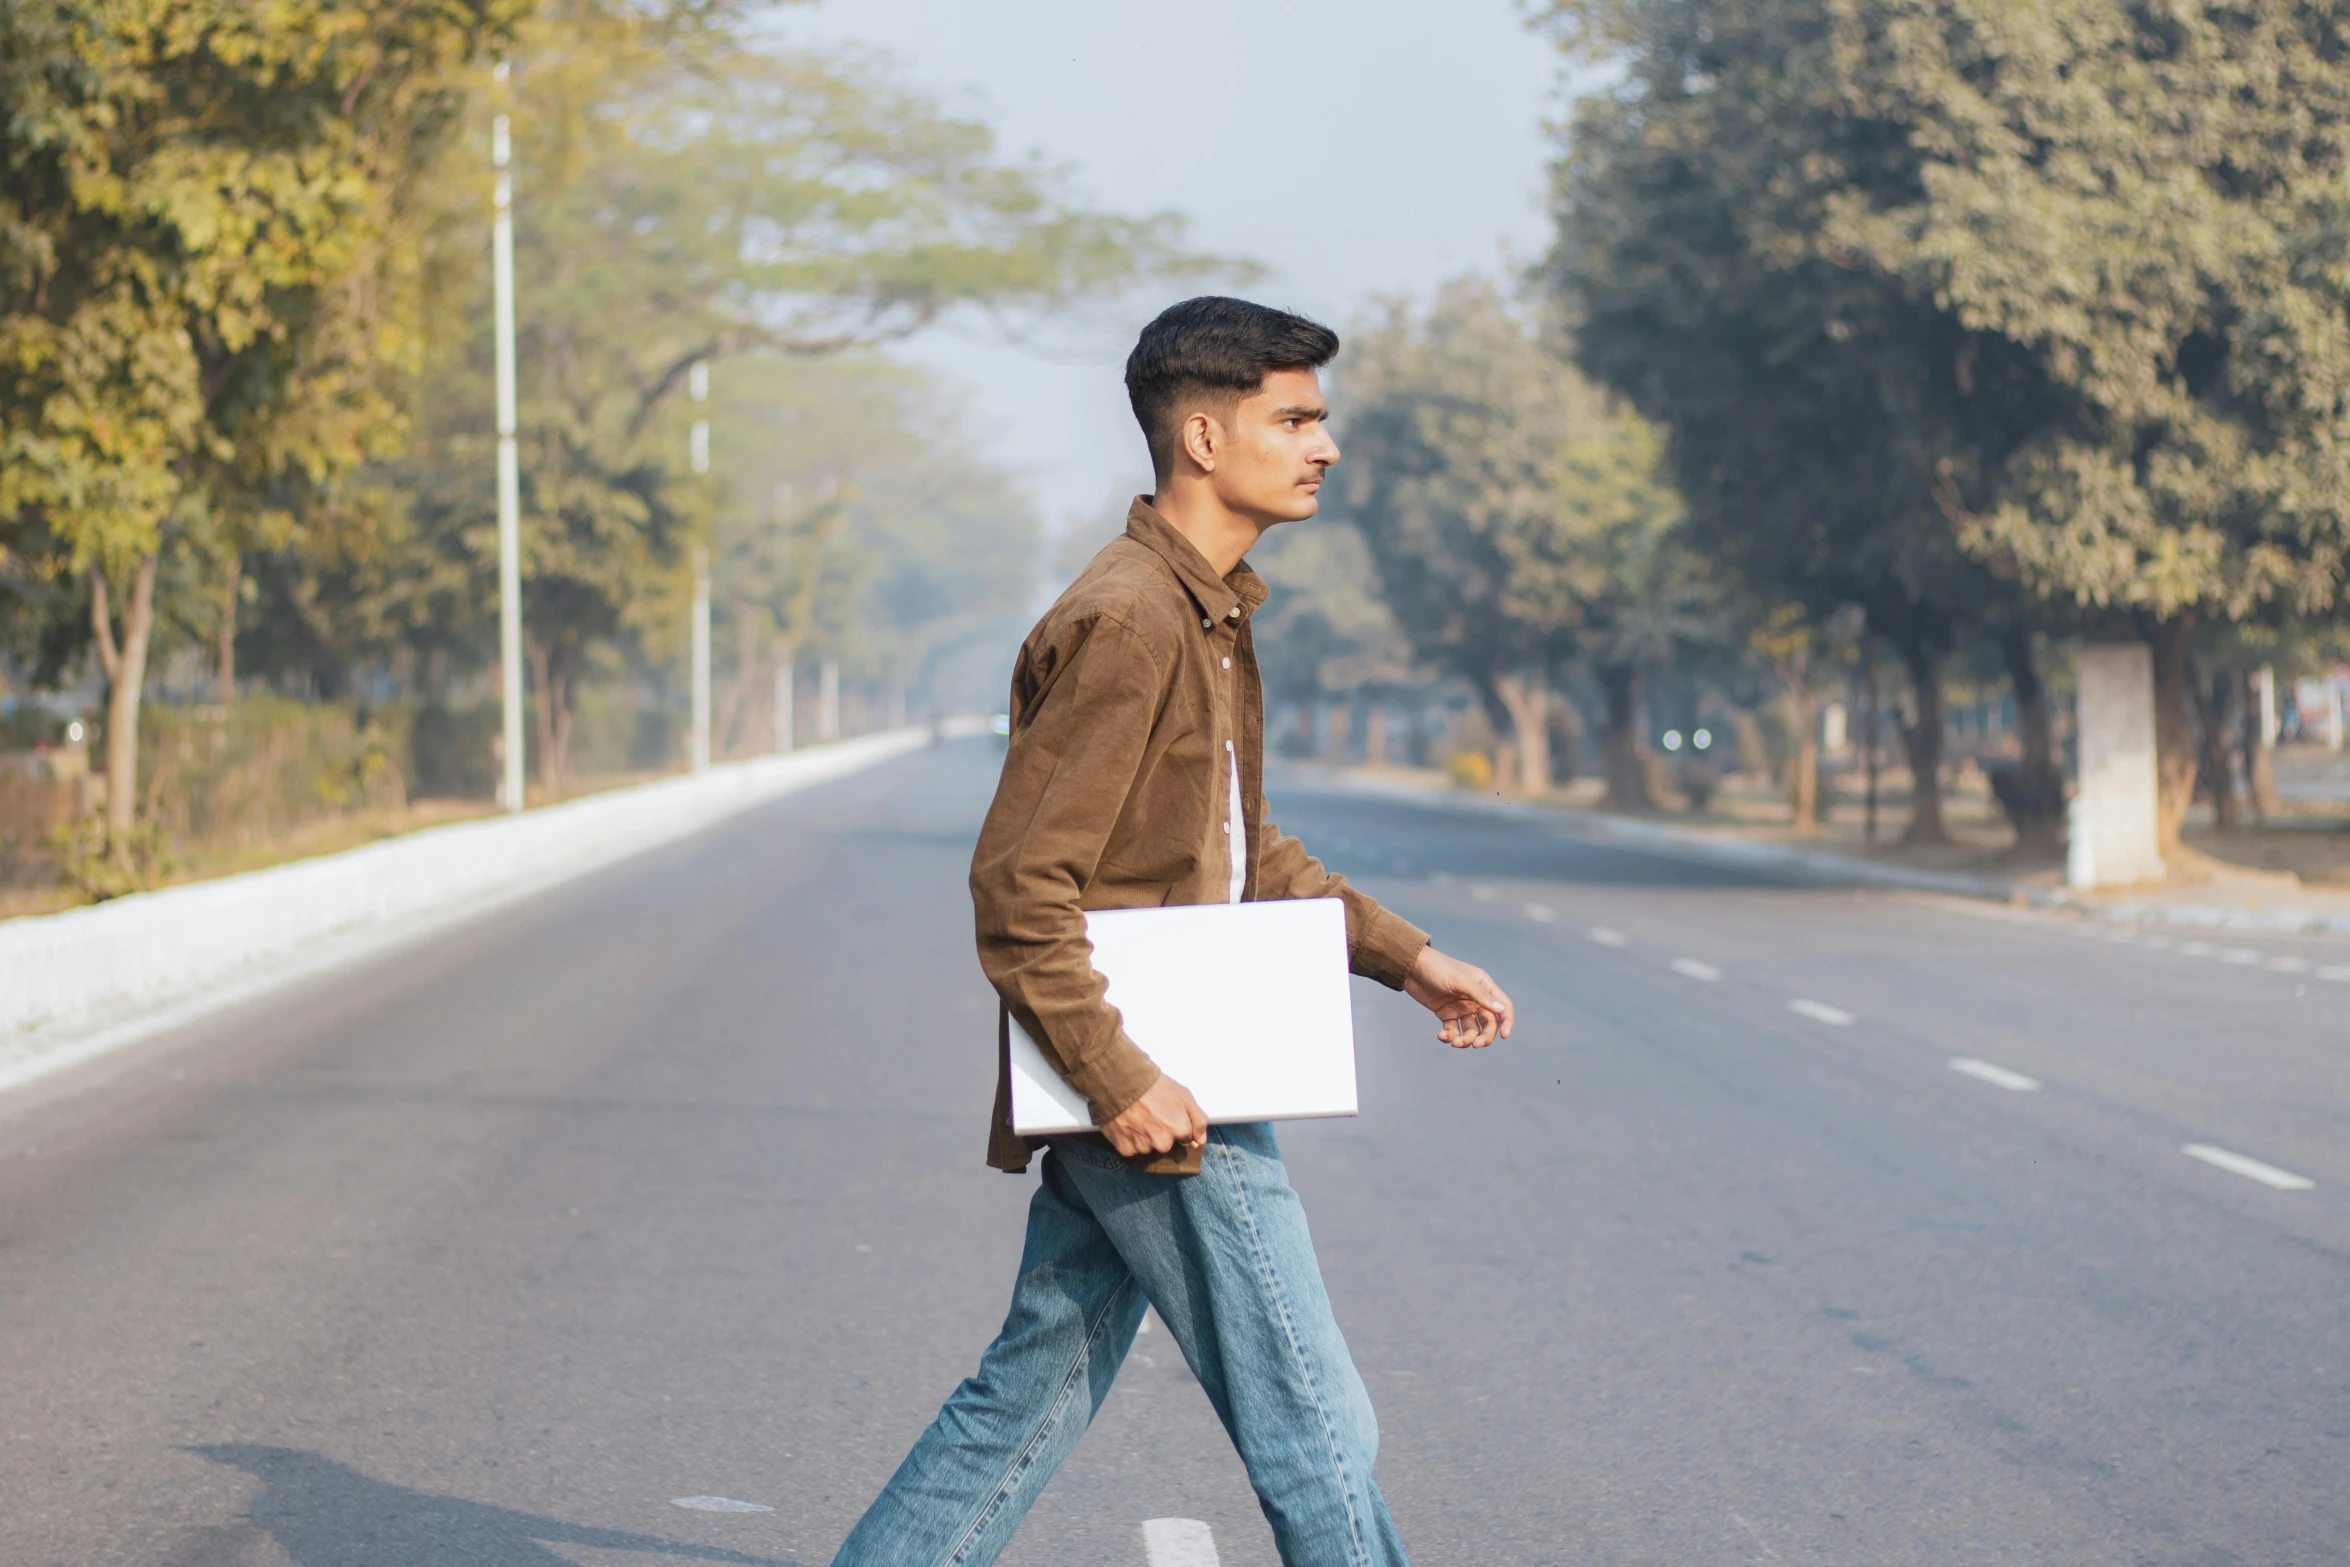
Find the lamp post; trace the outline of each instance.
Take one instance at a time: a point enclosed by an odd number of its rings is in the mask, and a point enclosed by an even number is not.
[[[707,770],[711,760],[711,706],[710,585],[708,547],[697,545],[695,551],[695,581],[691,628],[692,706],[691,767],[696,774]],[[708,398],[709,378],[707,361],[696,361],[689,372],[689,392],[698,412],[689,437],[690,466],[696,476],[706,476],[709,471],[709,423],[701,411]]]
[[[503,768],[499,803],[510,813],[524,809],[524,744],[519,563],[519,489],[516,402],[516,366],[509,116],[500,112],[493,120],[492,154],[495,177],[493,244],[497,450],[496,486],[498,511]],[[495,66],[494,77],[502,89],[510,74],[507,61]]]

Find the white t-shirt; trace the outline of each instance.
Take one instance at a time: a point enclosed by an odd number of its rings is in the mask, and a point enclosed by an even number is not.
[[[1248,868],[1243,799],[1233,742],[1228,741],[1228,814],[1226,826],[1229,842],[1229,902],[1236,904],[1242,901],[1247,878]]]

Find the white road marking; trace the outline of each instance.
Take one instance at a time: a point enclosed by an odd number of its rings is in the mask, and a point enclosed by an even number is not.
[[[2264,955],[2252,949],[2227,949],[2220,954],[2223,963],[2239,965],[2259,964]]]
[[[1855,1016],[1847,1011],[1810,999],[1798,998],[1788,1001],[1788,1010],[1794,1013],[1831,1026],[1848,1026],[1856,1021]]]
[[[1148,1567],[1221,1567],[1209,1524],[1193,1519],[1162,1518],[1147,1520],[1141,1525]]]
[[[2220,950],[2209,943],[2197,940],[2190,940],[2179,944],[2177,950],[2183,955],[2201,957],[2214,955]]]
[[[722,1513],[768,1513],[776,1510],[771,1506],[710,1495],[699,1495],[672,1499],[672,1505],[691,1510]]]
[[[2314,977],[2331,981],[2350,981],[2350,965],[2334,965],[2319,968],[2314,971]]]
[[[1621,948],[1627,945],[1627,938],[1621,933],[1605,927],[1594,927],[1588,933],[1588,939],[1601,946],[1613,948]]]
[[[2141,938],[2142,944],[2148,947],[2158,949],[2168,949],[2174,945],[2172,939],[2167,936],[2159,934],[2149,934]]]
[[[1557,921],[1557,912],[1546,905],[1538,903],[1525,904],[1523,911],[1526,918],[1541,923],[1551,923]]]
[[[1670,966],[1674,971],[1686,977],[1705,983],[1718,983],[1723,978],[1721,970],[1700,961],[1685,957],[1675,957]]]
[[[2039,1090],[2043,1085],[2037,1079],[1976,1058],[1958,1057],[1947,1062],[1950,1069],[2009,1091],[2026,1092]]]
[[[2182,1152],[2195,1159],[2279,1190],[2296,1191],[2312,1189],[2315,1183],[2310,1179],[2238,1153],[2211,1145],[2192,1143],[2182,1146]]]
[[[2117,930],[2106,934],[2101,938],[2109,942],[2119,944],[2134,944],[2138,939],[2135,933],[2127,930]]]
[[[2272,971],[2283,972],[2307,972],[2311,964],[2305,959],[2289,955],[2271,958],[2266,966]]]
[[[1471,888],[1473,898],[1480,902],[1490,902],[1495,901],[1497,894],[1491,886],[1478,885]]]

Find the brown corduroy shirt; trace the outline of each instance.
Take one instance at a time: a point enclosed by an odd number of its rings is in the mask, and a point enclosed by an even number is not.
[[[1229,765],[1237,758],[1248,855],[1244,901],[1338,896],[1345,903],[1352,970],[1399,989],[1429,937],[1324,867],[1266,818],[1262,784],[1263,694],[1248,621],[1267,590],[1245,563],[1221,578],[1196,548],[1139,497],[1130,509],[1126,532],[1103,549],[1032,630],[1020,650],[1011,685],[1009,745],[997,791],[979,836],[970,875],[980,962],[1004,1006],[1089,1104],[1098,1125],[1116,1116],[1156,1083],[1160,1070],[1126,1034],[1092,961],[1083,918],[1088,910],[1226,902],[1229,895]],[[999,1022],[999,1081],[987,1160],[1000,1170],[1025,1170],[1032,1147],[1011,1130],[1006,1027]],[[1136,1164],[1165,1174],[1197,1171],[1197,1149]]]

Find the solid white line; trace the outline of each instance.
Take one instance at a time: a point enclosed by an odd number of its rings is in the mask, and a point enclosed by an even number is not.
[[[1841,1009],[1813,1000],[1798,998],[1788,1001],[1788,1010],[1794,1013],[1831,1026],[1849,1026],[1857,1020],[1854,1015]]]
[[[771,1506],[710,1495],[699,1495],[672,1499],[672,1505],[691,1510],[725,1513],[768,1513],[776,1510]]]
[[[1558,917],[1555,911],[1546,905],[1535,903],[1530,903],[1524,906],[1524,915],[1531,920],[1541,923],[1554,923]]]
[[[1209,1524],[1193,1519],[1161,1518],[1144,1521],[1142,1525],[1146,1557],[1149,1567],[1221,1567]]]
[[[1723,978],[1721,970],[1700,961],[1685,957],[1677,957],[1669,964],[1674,971],[1694,980],[1706,983],[1718,983]]]
[[[1602,927],[1594,927],[1588,933],[1588,939],[1601,946],[1613,948],[1623,948],[1627,943],[1627,938],[1621,933],[1611,929]]]
[[[2250,1157],[2211,1145],[2191,1143],[2182,1146],[2182,1152],[2195,1159],[2279,1190],[2296,1191],[2313,1189],[2314,1181]]]
[[[2039,1090],[2043,1085],[2037,1079],[1976,1058],[1958,1057],[1947,1062],[1950,1069],[2009,1091],[2026,1092]]]

